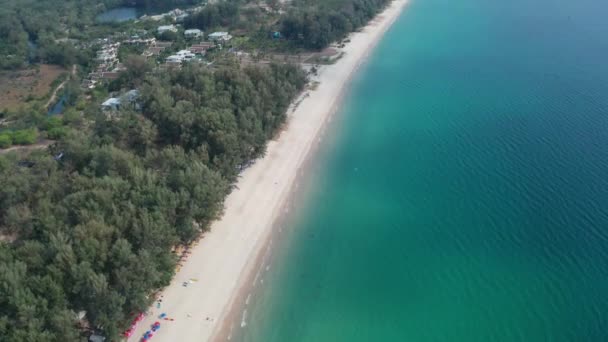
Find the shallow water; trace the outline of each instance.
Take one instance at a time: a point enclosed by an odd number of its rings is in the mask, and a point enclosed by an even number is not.
[[[604,341],[608,324],[608,65],[605,61],[608,54],[608,3],[597,0],[564,1],[413,0],[398,22],[392,27],[356,79],[307,180],[310,189],[300,198],[297,211],[276,239],[270,270],[263,274],[264,286],[254,292],[247,309],[247,326],[236,329],[233,340],[274,342],[293,341]]]

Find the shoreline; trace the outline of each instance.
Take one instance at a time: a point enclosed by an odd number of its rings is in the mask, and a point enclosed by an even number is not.
[[[224,205],[224,215],[212,224],[211,228],[192,251],[189,259],[175,275],[170,285],[163,290],[163,301],[160,308],[155,305],[148,310],[150,314],[140,323],[128,341],[139,341],[144,332],[156,321],[160,321],[163,327],[155,333],[153,341],[225,341],[231,337],[231,328],[241,317],[248,294],[254,286],[262,263],[268,255],[272,242],[272,233],[280,222],[284,220],[298,186],[297,181],[309,161],[314,157],[312,152],[319,147],[320,139],[328,123],[340,104],[351,79],[386,32],[401,14],[409,0],[394,0],[361,30],[350,35],[350,41],[342,50],[345,54],[334,64],[321,67],[317,76],[310,79],[319,82],[317,89],[306,91],[296,99],[288,110],[286,128],[274,139],[269,141],[266,155],[243,172],[232,193],[227,196]],[[160,313],[166,313],[173,321],[158,320]]]

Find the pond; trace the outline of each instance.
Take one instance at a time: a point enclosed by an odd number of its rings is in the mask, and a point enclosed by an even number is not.
[[[67,94],[63,94],[55,104],[50,107],[47,113],[47,115],[51,116],[53,115],[62,114],[64,110],[66,103],[67,98]]]
[[[133,7],[119,7],[112,9],[108,10],[100,14],[96,17],[96,21],[103,23],[120,22],[128,21],[129,20],[136,19],[143,14],[140,9]]]
[[[112,23],[123,22],[136,19],[144,15],[156,15],[164,13],[174,9],[174,7],[164,6],[131,7],[123,6],[124,7],[119,7],[108,10],[98,15],[95,20],[100,23]]]

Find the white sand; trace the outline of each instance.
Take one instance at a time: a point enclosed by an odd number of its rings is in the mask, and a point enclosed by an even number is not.
[[[129,341],[138,341],[156,320],[161,321],[161,329],[153,336],[152,341],[205,341],[216,339],[232,304],[240,290],[250,285],[243,283],[254,268],[257,257],[269,237],[273,225],[290,193],[299,169],[317,140],[317,135],[333,112],[341,94],[348,83],[351,75],[365,59],[370,51],[402,11],[409,0],[394,0],[388,8],[360,32],[353,34],[351,40],[343,50],[345,54],[336,64],[322,67],[316,80],[320,82],[319,86],[306,97],[289,116],[287,129],[276,140],[269,143],[266,156],[247,169],[237,183],[237,188],[226,199],[224,216],[212,225],[211,230],[192,251],[188,260],[175,277],[170,286],[164,290],[161,308],[157,309],[155,304],[150,310],[152,314],[141,322]],[[163,312],[175,321],[158,320],[157,316]],[[183,288],[182,283],[192,278],[199,279]]]

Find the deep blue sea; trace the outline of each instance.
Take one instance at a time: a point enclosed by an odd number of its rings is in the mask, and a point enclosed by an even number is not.
[[[304,183],[309,189],[296,201],[296,211],[277,235],[269,270],[263,273],[264,285],[256,288],[247,309],[247,326],[237,329],[234,340],[255,342],[414,341],[488,342],[493,341],[608,341],[608,0],[413,0],[356,76]]]

